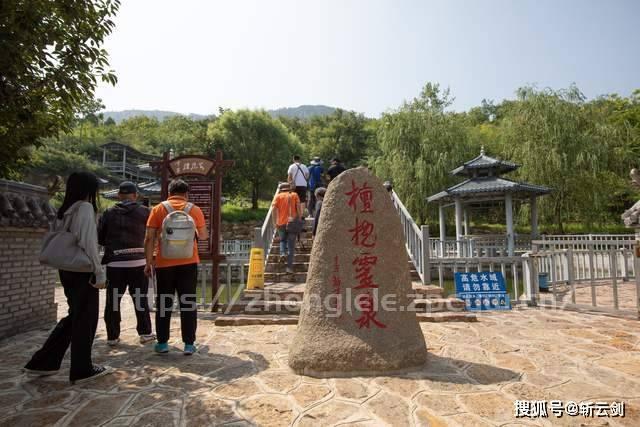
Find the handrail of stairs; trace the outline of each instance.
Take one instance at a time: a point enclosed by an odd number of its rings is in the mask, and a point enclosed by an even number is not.
[[[428,225],[423,225],[419,228],[395,191],[391,192],[393,203],[399,214],[405,238],[405,244],[411,260],[423,284],[429,284],[431,280],[429,258],[430,254],[429,233],[429,229]]]
[[[253,248],[262,248],[264,251],[264,265],[266,266],[268,258],[275,235],[276,229],[273,223],[272,217],[273,213],[273,206],[270,206],[269,210],[261,227],[255,227],[254,232],[254,237]],[[274,197],[277,195],[277,188]]]

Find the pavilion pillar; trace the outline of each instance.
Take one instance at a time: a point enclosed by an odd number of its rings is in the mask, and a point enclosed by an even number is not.
[[[126,176],[126,152],[127,154],[126,146],[123,150],[123,154],[122,167],[123,168],[122,173],[122,177],[125,178]]]
[[[538,220],[537,199],[535,196],[532,196],[530,201],[531,219],[531,239],[533,240],[538,238]]]
[[[464,235],[467,236],[470,234],[469,217],[469,213],[467,208],[465,207],[463,211],[463,221]]]
[[[102,150],[102,166],[105,166],[106,162],[106,150],[104,147]]]
[[[505,212],[506,216],[507,238],[507,248],[508,256],[514,256],[515,252],[514,228],[513,221],[513,201],[511,192],[505,195]]]
[[[455,217],[456,237],[457,245],[456,243],[457,251],[457,256],[460,257],[462,256],[462,224],[462,203],[460,198],[455,198]]]
[[[440,243],[438,249],[441,257],[444,257],[444,252],[446,236],[446,228],[445,217],[444,206],[441,202],[439,205],[439,221],[440,239]]]

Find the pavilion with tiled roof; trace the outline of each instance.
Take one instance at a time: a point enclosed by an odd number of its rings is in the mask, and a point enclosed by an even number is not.
[[[486,155],[483,148],[480,155],[450,172],[452,175],[466,177],[464,181],[427,198],[428,203],[439,203],[440,238],[443,243],[446,239],[444,208],[451,206],[455,206],[456,241],[462,241],[469,232],[469,211],[494,205],[504,201],[507,232],[507,252],[509,256],[513,256],[515,251],[515,239],[513,219],[513,201],[530,202],[531,214],[531,233],[533,239],[538,235],[537,197],[548,194],[551,190],[543,186],[515,181],[500,176],[515,170],[520,166],[514,163],[497,159]]]

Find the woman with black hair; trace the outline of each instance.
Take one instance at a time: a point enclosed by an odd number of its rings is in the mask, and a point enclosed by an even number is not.
[[[68,315],[60,320],[41,349],[35,353],[23,370],[30,374],[45,376],[57,373],[68,347],[71,346],[71,355],[70,378],[72,384],[86,382],[112,372],[110,367],[93,365],[91,355],[91,350],[97,327],[99,299],[98,290],[105,287],[106,275],[99,256],[98,249],[96,220],[98,188],[98,181],[95,175],[85,172],[71,173],[67,181],[64,200],[53,225],[54,230],[68,230],[75,236],[77,245],[85,252],[92,265],[91,271],[79,272],[59,270],[59,274],[69,308]]]

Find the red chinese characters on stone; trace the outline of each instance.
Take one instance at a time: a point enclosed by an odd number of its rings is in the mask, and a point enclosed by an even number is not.
[[[378,257],[369,251],[376,246],[377,237],[374,224],[361,216],[374,213],[372,188],[366,182],[360,187],[352,180],[351,191],[346,192],[347,204],[355,213],[355,226],[348,230],[351,235],[351,240],[354,246],[361,248],[360,253],[351,263],[355,268],[355,277],[357,284],[353,290],[365,290],[365,292],[356,296],[356,306],[361,315],[355,320],[359,328],[369,328],[373,326],[379,328],[386,328],[385,324],[376,319],[377,313],[372,291],[378,288],[372,270],[377,263]]]
[[[356,213],[357,209],[357,205],[358,199],[361,203],[362,207],[361,213],[373,213],[372,204],[373,199],[372,190],[370,186],[365,182],[362,187],[357,187],[354,180],[352,180],[352,190],[344,194],[350,197],[349,198],[348,204]]]
[[[339,295],[341,291],[341,281],[338,275],[339,273],[339,259],[337,255],[334,260],[334,267],[332,279],[332,286],[334,293]]]
[[[360,295],[356,298],[359,299],[359,306],[361,314],[359,318],[355,320],[360,328],[367,327],[365,328],[370,328],[372,323],[379,328],[386,328],[387,326],[376,319],[377,313],[374,309],[374,303],[372,294],[369,292]]]
[[[375,247],[376,243],[376,236],[377,235],[373,234],[374,230],[374,224],[366,220],[360,220],[359,217],[356,217],[356,222],[354,228],[350,229],[349,231],[352,235],[351,241],[354,242],[355,246],[359,246],[367,248],[371,248]]]
[[[358,286],[354,287],[356,289],[379,288],[374,282],[373,276],[371,272],[373,266],[376,265],[378,257],[367,253],[363,253],[351,263],[355,266],[356,278],[358,282]]]

